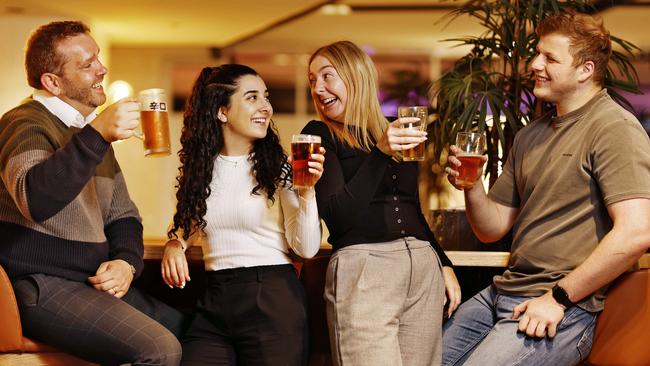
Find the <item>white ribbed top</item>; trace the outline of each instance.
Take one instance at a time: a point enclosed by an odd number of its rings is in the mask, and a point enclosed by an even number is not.
[[[290,263],[288,248],[292,248],[296,254],[307,258],[315,255],[319,249],[321,240],[321,230],[315,197],[305,200],[294,191],[287,188],[279,187],[275,195],[275,201],[272,205],[263,191],[258,195],[251,194],[255,181],[252,171],[252,162],[248,160],[248,155],[240,156],[225,156],[219,155],[215,163],[210,195],[207,202],[205,237],[201,239],[204,255],[205,269],[210,271],[231,268]]]

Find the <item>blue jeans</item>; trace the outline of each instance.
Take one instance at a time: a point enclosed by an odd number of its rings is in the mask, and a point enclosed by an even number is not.
[[[476,365],[485,366],[524,365],[528,366],[539,365],[576,365],[587,357],[591,349],[596,317],[596,313],[587,312],[575,306],[567,310],[557,328],[557,335],[553,338],[531,338],[518,331],[518,320],[511,320],[513,308],[530,297],[503,295],[497,293],[495,286],[491,285],[461,305],[454,315],[443,326],[443,352],[442,365]]]

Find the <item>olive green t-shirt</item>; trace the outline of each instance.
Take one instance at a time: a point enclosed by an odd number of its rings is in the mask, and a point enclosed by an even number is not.
[[[578,266],[592,253],[602,239],[613,228],[606,205],[633,198],[650,198],[650,140],[636,118],[611,99],[606,90],[602,90],[580,109],[560,117],[549,114],[530,124],[518,133],[502,173],[489,193],[491,200],[507,206],[520,208],[513,227],[513,240],[509,265],[503,275],[493,279],[499,293],[526,296],[539,296],[551,289],[553,285]],[[602,311],[605,287],[579,302],[579,306],[588,311]]]

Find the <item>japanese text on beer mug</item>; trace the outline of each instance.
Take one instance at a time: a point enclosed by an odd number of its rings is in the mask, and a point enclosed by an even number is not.
[[[136,137],[141,138],[143,141],[145,156],[163,156],[170,155],[171,151],[169,132],[168,114],[167,107],[168,106],[164,90],[162,89],[147,89],[140,92],[138,97],[140,105],[140,116],[142,135],[136,134]]]

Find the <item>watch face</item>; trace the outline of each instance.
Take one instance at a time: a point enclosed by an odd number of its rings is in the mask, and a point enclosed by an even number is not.
[[[567,293],[566,292],[563,288],[558,285],[555,285],[552,290],[552,295],[555,300],[559,303],[568,308],[574,305],[570,300]]]

